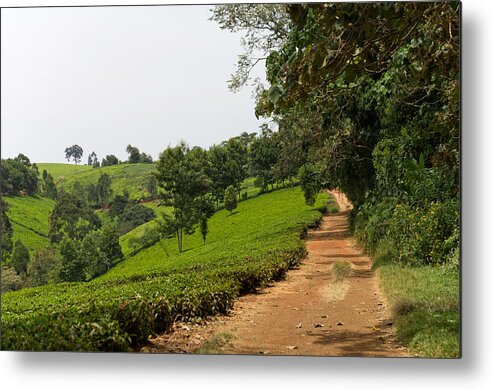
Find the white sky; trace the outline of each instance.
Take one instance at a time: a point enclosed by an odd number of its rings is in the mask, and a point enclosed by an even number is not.
[[[106,154],[114,154],[123,160],[127,158],[125,148],[129,143],[156,158],[165,147],[185,138],[191,145],[209,146],[246,131],[257,131],[261,122],[256,120],[250,87],[234,95],[227,89],[227,81],[234,70],[237,57],[241,51],[239,35],[220,30],[216,23],[208,20],[211,6],[162,6],[156,7],[52,8],[17,9],[2,9],[2,123],[1,146],[2,158],[13,157],[22,152],[35,162],[64,162],[64,148],[76,143],[84,149],[83,163],[93,149],[101,160]],[[264,64],[258,64],[254,77],[264,75]]]

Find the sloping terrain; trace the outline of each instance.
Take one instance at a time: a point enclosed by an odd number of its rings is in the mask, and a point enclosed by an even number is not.
[[[41,173],[43,169],[52,174],[56,184],[59,188],[70,191],[76,181],[85,186],[91,183],[96,184],[101,174],[106,172],[110,177],[112,182],[111,184],[114,194],[122,194],[126,191],[128,191],[130,198],[136,200],[150,196],[147,187],[151,174],[155,169],[155,164],[121,164],[98,168],[68,164],[57,164],[37,164]]]
[[[24,243],[31,253],[49,245],[48,233],[49,229],[48,221],[49,215],[54,208],[55,202],[51,199],[40,196],[7,196],[3,198],[8,203],[8,216],[12,223],[14,233],[13,238],[14,242],[19,239]]]

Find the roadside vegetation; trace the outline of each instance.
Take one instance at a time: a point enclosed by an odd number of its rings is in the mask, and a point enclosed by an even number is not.
[[[403,314],[396,308],[398,330],[402,341],[420,356],[458,356],[459,334],[457,301],[459,294],[459,212],[460,208],[459,101],[460,2],[441,3],[343,3],[275,5],[220,5],[214,8],[212,18],[222,29],[245,33],[244,51],[229,85],[235,91],[250,82],[249,73],[258,60],[256,53],[264,53],[268,88],[259,86],[256,110],[257,117],[275,117],[279,127],[277,134],[290,157],[298,160],[300,183],[308,203],[324,187],[341,189],[354,206],[350,219],[352,230],[367,252],[375,257],[384,290],[390,295],[399,293],[414,301],[419,290],[420,299]],[[436,290],[436,281],[451,287],[445,295]],[[423,305],[425,301],[434,302],[433,307]],[[412,275],[419,275],[419,284]]]

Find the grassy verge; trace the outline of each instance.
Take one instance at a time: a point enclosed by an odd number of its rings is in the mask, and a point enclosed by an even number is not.
[[[460,356],[460,323],[459,300],[459,273],[451,267],[429,266],[403,266],[391,264],[382,264],[377,269],[377,273],[381,287],[390,304],[395,321],[398,337],[408,348],[411,353],[420,357],[441,358],[456,358]]]

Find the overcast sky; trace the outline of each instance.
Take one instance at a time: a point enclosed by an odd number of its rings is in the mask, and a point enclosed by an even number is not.
[[[156,158],[165,147],[184,139],[191,144],[206,147],[246,131],[257,131],[260,123],[255,117],[250,88],[235,94],[228,90],[227,81],[234,70],[237,57],[241,51],[239,35],[220,30],[216,23],[208,20],[211,6],[162,6],[152,7],[54,8],[22,9],[2,9],[1,37],[2,79],[2,123],[1,146],[2,158],[13,157],[22,152],[35,162],[63,162],[65,147],[78,143],[84,150],[84,162],[93,149],[101,160],[106,154],[114,154],[122,160],[128,158],[125,149],[129,143]],[[263,75],[264,69],[261,63],[254,76]]]

